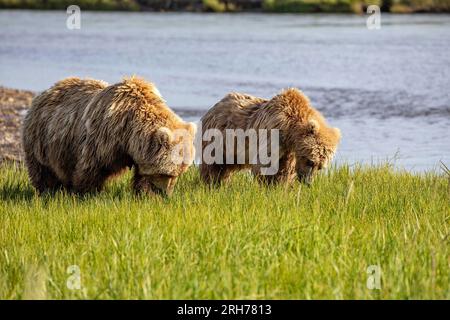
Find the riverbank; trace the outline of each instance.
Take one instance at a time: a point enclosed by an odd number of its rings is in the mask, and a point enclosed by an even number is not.
[[[77,1],[61,0],[50,1],[44,0],[29,1],[19,0],[0,0],[0,8],[9,9],[65,10],[69,5],[76,4],[83,10],[112,11],[177,11],[200,12],[260,12],[283,13],[364,13],[368,5],[379,5],[383,11],[394,13],[439,13],[450,12],[450,0],[355,0],[169,0],[105,0],[101,1],[89,0],[81,0]]]
[[[30,107],[33,96],[34,98],[34,93],[30,91],[13,89],[7,88],[0,86],[0,163],[7,161],[21,161],[23,157],[21,145],[20,130],[22,124],[23,116],[28,108]]]

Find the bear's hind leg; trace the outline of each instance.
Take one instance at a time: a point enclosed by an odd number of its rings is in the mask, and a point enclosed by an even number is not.
[[[200,175],[202,180],[206,183],[212,185],[218,185],[229,180],[233,171],[232,167],[228,165],[208,164],[200,164]]]
[[[25,161],[28,170],[28,174],[32,184],[36,189],[40,193],[57,191],[59,189],[63,186],[60,180],[56,176],[50,168],[41,164],[34,158],[30,157],[26,157]]]

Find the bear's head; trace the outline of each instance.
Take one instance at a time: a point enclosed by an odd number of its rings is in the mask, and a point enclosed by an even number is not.
[[[321,113],[311,106],[310,99],[299,90],[294,88],[285,90],[268,102],[267,106],[275,115],[274,119],[275,127],[281,128],[284,131],[285,141],[283,148],[285,152],[295,154],[296,166],[296,172],[300,181],[310,185],[316,172],[326,167],[333,157],[335,153],[341,137],[340,129],[329,126]]]
[[[178,177],[188,169],[193,162],[195,156],[194,141],[196,127],[194,123],[184,123],[174,129],[166,127],[160,127],[154,132],[154,137],[148,147],[145,158],[138,165],[138,173],[145,179],[145,183],[153,192],[169,196],[172,194]]]
[[[294,152],[296,156],[296,169],[297,175],[300,181],[309,184],[311,183],[313,178],[316,173],[326,167],[332,159],[335,153],[340,140],[341,134],[338,128],[329,127],[321,117],[314,119],[314,117],[301,125],[301,129],[297,132],[297,136],[295,140]]]

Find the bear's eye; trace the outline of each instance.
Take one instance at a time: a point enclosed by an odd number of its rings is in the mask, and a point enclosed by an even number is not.
[[[306,166],[310,167],[314,167],[315,163],[311,160],[307,159],[306,162]]]

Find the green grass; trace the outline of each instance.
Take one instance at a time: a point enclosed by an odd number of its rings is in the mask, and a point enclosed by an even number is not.
[[[387,166],[333,168],[319,176],[311,188],[296,184],[288,189],[282,186],[269,188],[260,186],[246,174],[235,175],[230,185],[211,190],[202,185],[195,167],[182,177],[171,199],[135,197],[129,189],[130,175],[108,185],[105,192],[81,198],[61,192],[53,196],[37,196],[28,181],[25,169],[4,165],[0,170],[0,299],[38,298],[59,299],[173,299],[256,299],[260,298],[275,299],[449,299],[450,179],[445,173],[430,173],[419,175],[393,171]],[[382,272],[380,290],[367,290],[367,267],[378,264]],[[69,290],[65,284],[69,277],[67,267],[78,265],[81,271],[81,290]]]

